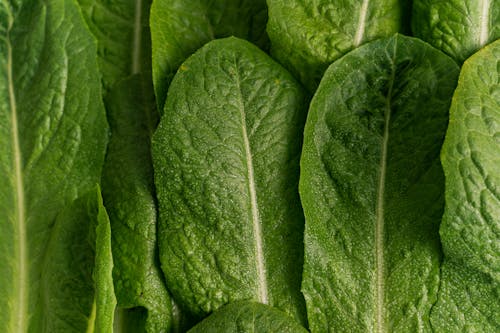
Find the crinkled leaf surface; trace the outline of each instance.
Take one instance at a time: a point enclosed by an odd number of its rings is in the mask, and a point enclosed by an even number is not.
[[[78,0],[90,29],[98,41],[98,52],[103,84],[106,91],[112,88],[114,84],[132,74],[151,72],[151,46],[149,24],[149,16],[151,0]]]
[[[149,332],[168,332],[171,322],[171,301],[163,282],[157,256],[156,231],[157,215],[153,182],[153,170],[150,149],[150,140],[158,120],[152,85],[149,76],[138,74],[122,81],[111,90],[106,99],[106,103],[112,135],[109,143],[103,175],[103,193],[112,224],[113,254],[115,262],[114,277],[119,306],[125,308],[143,307],[147,312],[147,319],[142,328]],[[136,317],[140,323],[143,311],[138,310],[124,311],[116,319],[128,322],[127,326],[117,323],[117,327],[122,326],[124,331],[134,321],[131,317]]]
[[[37,332],[42,330],[43,322],[40,299],[42,262],[55,218],[60,211],[80,195],[87,192],[99,182],[107,136],[107,125],[102,101],[95,42],[87,29],[76,4],[73,0],[46,1],[17,2],[13,1],[1,1],[0,6],[0,236],[0,296],[1,301],[0,332]]]
[[[159,237],[160,257],[169,288],[179,303],[198,315],[206,314],[227,303],[238,300],[254,300],[273,305],[299,320],[304,322],[304,307],[300,287],[302,264],[302,242],[303,216],[297,191],[299,158],[305,117],[304,98],[300,85],[280,66],[254,45],[235,37],[210,42],[182,64],[170,87],[164,115],[153,138],[153,161],[160,212]]]
[[[500,37],[500,2],[495,0],[413,0],[412,27],[414,35],[426,41],[451,56],[458,62],[462,63],[467,58],[484,46],[489,43]]]
[[[405,25],[409,20],[409,0],[353,0],[349,1],[329,0],[306,1],[300,0],[267,0],[269,8],[269,21],[267,31],[271,40],[271,53],[287,68],[312,92],[316,89],[326,68],[334,61],[350,50],[368,41],[382,37],[389,36],[398,31],[406,31]]]
[[[441,157],[446,181],[446,200],[445,211],[440,231],[445,257],[442,269],[442,280],[438,302],[432,313],[432,323],[436,332],[497,332],[500,327],[500,233],[500,105],[500,40],[486,47],[467,60],[462,67],[458,86],[455,92],[450,112],[450,121]]]
[[[307,333],[306,329],[284,313],[270,306],[259,303],[244,301],[240,301],[229,304],[214,312],[214,313],[190,330],[189,333],[207,333],[211,332],[216,333],[252,333],[256,332],[263,333],[273,333],[277,332],[284,333]]]
[[[46,253],[43,267],[42,282],[43,327],[38,332],[111,332],[116,301],[113,288],[112,271],[113,261],[111,253],[111,233],[109,220],[102,202],[100,191],[91,191],[68,206],[59,214],[56,220]]]
[[[98,40],[100,67],[103,77],[103,84],[106,89],[106,105],[112,133],[103,174],[103,196],[110,215],[113,236],[112,240],[115,264],[113,271],[118,304],[117,314],[115,320],[114,332],[167,332],[171,325],[171,301],[162,280],[156,250],[156,206],[154,195],[152,163],[150,153],[150,139],[158,121],[153,91],[151,73],[151,48],[149,26],[150,0],[79,0],[91,30]]]
[[[459,70],[453,60],[418,39],[396,35],[390,38],[372,42],[355,50],[333,63],[327,71],[311,103],[306,125],[301,163],[300,193],[306,219],[303,287],[311,332],[426,332],[430,330],[429,312],[436,299],[439,282],[440,248],[438,230],[443,208],[443,173],[438,159],[447,124],[449,107]]]
[[[264,0],[154,0],[151,10],[151,28],[153,52],[152,56],[153,66],[153,77],[157,103],[161,113],[165,102],[168,86],[181,63],[198,49],[211,40],[224,37],[234,36],[246,39],[267,50],[268,40],[265,30],[267,19],[267,8]]]

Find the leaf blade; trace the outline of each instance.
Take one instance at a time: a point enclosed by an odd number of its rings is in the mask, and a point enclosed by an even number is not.
[[[151,72],[151,57],[150,53],[151,45],[149,25],[149,13],[151,0],[138,0],[134,1],[122,0],[105,1],[101,0],[78,0],[89,28],[98,41],[99,45],[98,51],[100,68],[102,73],[105,92],[109,91],[118,82],[134,74]]]
[[[153,139],[153,160],[160,211],[159,239],[162,268],[172,292],[183,306],[200,316],[234,300],[262,298],[255,230],[256,214],[262,230],[268,302],[303,321],[303,304],[299,290],[300,278],[302,214],[297,194],[298,160],[304,115],[304,96],[298,84],[286,72],[250,43],[234,38],[229,38],[209,43],[183,64],[171,86],[165,114]],[[252,197],[249,167],[248,157],[252,158],[255,192]],[[272,152],[270,159],[264,157]]]
[[[484,46],[500,37],[500,6],[497,1],[486,0],[474,1],[451,1],[429,0],[418,0],[413,3],[412,28],[414,35],[428,42],[435,47],[441,50],[449,55],[459,63],[463,63],[467,58]]]
[[[2,146],[1,159],[2,179],[0,220],[1,229],[6,231],[2,236],[2,260],[7,263],[0,273],[2,280],[0,293],[4,302],[11,304],[0,318],[0,328],[6,332],[33,329],[41,327],[39,290],[42,259],[54,220],[59,211],[79,195],[93,187],[98,181],[106,144],[107,128],[102,102],[96,97],[101,95],[95,55],[95,43],[85,28],[82,17],[73,1],[25,3],[4,1],[0,7],[0,17],[10,17],[1,24],[0,58],[3,65],[0,71],[0,111],[2,122],[0,129],[0,141],[8,144]],[[24,220],[16,210],[25,212]],[[79,82],[86,82],[86,86],[78,87]],[[61,23],[67,27],[63,31],[60,27]],[[13,144],[16,134],[19,142]],[[15,113],[12,107],[15,96]],[[17,315],[10,311],[17,308]],[[19,274],[25,278],[19,279]]]
[[[173,0],[154,0],[151,11],[151,30],[152,38],[153,78],[158,107],[162,114],[168,87],[178,68],[185,59],[206,43],[214,39],[219,38],[234,36],[250,40],[263,49],[267,48],[268,41],[265,29],[267,14],[265,0],[246,0],[242,1],[228,0],[191,1]]]
[[[151,136],[156,126],[158,119],[151,81],[148,75],[142,74],[132,76],[118,83],[110,90],[106,100],[108,115],[112,132],[103,172],[103,196],[109,212],[112,229],[113,250],[115,261],[114,278],[119,306],[123,308],[143,307],[147,311],[145,323],[136,323],[148,332],[169,331],[171,324],[171,301],[163,280],[157,257],[156,231],[157,225],[157,211],[153,181],[153,172],[150,149]],[[133,313],[123,311],[122,317],[129,315],[134,318]]]
[[[355,332],[420,331],[429,329],[428,316],[438,289],[440,252],[437,230],[442,209],[442,172],[439,165],[439,150],[447,122],[447,111],[458,70],[452,60],[417,39],[397,35],[369,43],[351,52],[331,65],[311,103],[305,133],[299,189],[306,218],[305,237],[305,259],[302,289],[306,299],[310,329],[315,332],[350,329]],[[419,81],[427,82],[430,86],[423,86]]]
[[[409,3],[405,1],[382,0],[384,1],[363,0],[347,2],[331,1],[326,0],[313,2],[274,0],[268,0],[269,12],[269,21],[267,30],[271,40],[271,52],[274,57],[297,77],[312,93],[316,89],[326,68],[334,61],[349,51],[368,41],[389,36],[397,32],[406,31],[405,23],[409,17]]]
[[[500,183],[498,151],[498,124],[500,104],[498,59],[500,59],[500,42],[496,41],[482,49],[467,60],[462,67],[458,85],[454,95],[450,113],[450,122],[441,156],[446,182],[446,204],[440,231],[445,256],[442,269],[443,279],[438,301],[433,310],[431,319],[434,328],[445,332],[460,331],[485,331],[496,330],[500,324],[496,315],[500,310],[498,289],[500,285],[500,253],[497,246],[499,238],[495,230],[498,230],[500,211],[497,188]]]
[[[188,333],[217,332],[223,333],[228,332],[250,333],[257,332],[263,333],[280,332],[287,333],[298,332],[304,333],[308,331],[298,324],[284,313],[272,307],[259,303],[242,301],[229,304],[216,311],[211,315],[191,329]]]
[[[77,199],[62,211],[57,217],[48,245],[43,267],[42,280],[43,326],[39,327],[41,332],[110,332],[113,325],[113,317],[116,301],[113,288],[112,273],[113,260],[111,253],[111,239],[109,221],[104,207],[99,189],[95,189]],[[69,304],[68,299],[72,300],[75,304]]]

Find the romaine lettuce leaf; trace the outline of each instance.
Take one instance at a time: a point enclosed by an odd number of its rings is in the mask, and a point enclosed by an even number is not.
[[[44,0],[40,1],[0,1],[0,262],[0,306],[0,332],[41,332],[44,322],[41,298],[42,283],[41,276],[44,257],[56,216],[74,200],[94,188],[100,179],[108,133],[108,128],[101,96],[101,85],[97,62],[97,53],[95,41],[87,28],[75,0]],[[68,298],[66,306],[73,306],[75,301]]]
[[[265,53],[249,42],[232,37],[208,43],[182,64],[170,87],[164,114],[154,135],[152,148],[156,187],[160,213],[159,232],[160,258],[169,288],[180,304],[201,317],[227,303],[238,300],[254,300],[277,307],[298,320],[304,322],[304,303],[300,290],[302,263],[302,244],[303,216],[297,190],[299,170],[298,166],[305,115],[305,97],[300,85],[280,66]]]
[[[441,255],[438,231],[444,204],[444,180],[439,158],[448,120],[448,111],[458,74],[458,67],[452,59],[418,39],[396,35],[369,43],[354,50],[332,64],[327,71],[311,103],[305,130],[301,164],[300,193],[306,219],[304,272],[302,289],[306,299],[309,323],[312,332],[421,332],[430,330],[429,315],[437,296]]]
[[[438,302],[432,312],[432,325],[436,332],[496,332],[500,327],[500,142],[500,66],[500,39],[475,54],[464,62],[450,111],[450,121],[441,156],[446,182],[445,211],[440,229],[440,233],[445,256],[442,268],[442,279]]]

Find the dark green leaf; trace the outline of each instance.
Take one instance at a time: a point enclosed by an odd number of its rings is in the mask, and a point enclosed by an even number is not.
[[[266,50],[268,44],[268,40],[265,30],[267,18],[267,8],[264,0],[154,0],[151,11],[151,27],[153,50],[153,77],[157,103],[161,113],[165,102],[168,86],[178,68],[185,59],[206,43],[216,38],[235,36],[249,40]]]
[[[269,22],[267,30],[272,44],[271,51],[274,57],[299,78],[302,82],[311,92],[315,90],[328,65],[352,49],[368,41],[391,35],[396,32],[405,30],[405,22],[409,22],[409,0],[353,0],[349,1],[329,0],[310,1],[296,0],[268,0],[269,12]]]
[[[88,30],[74,0],[2,1],[0,5],[0,261],[0,301],[0,332],[40,332],[45,323],[42,314],[43,305],[40,298],[42,263],[56,215],[76,198],[92,189],[99,181],[107,138],[107,125],[102,101],[95,42]],[[75,301],[68,298],[65,306],[71,306]]]
[[[432,323],[437,332],[497,332],[500,328],[500,188],[500,66],[500,40],[486,47],[467,60],[462,67],[458,86],[454,94],[453,101],[450,111],[450,121],[441,157],[446,181],[446,206],[440,231],[445,258],[442,270],[443,275],[438,302],[432,313]]]
[[[46,332],[50,333],[61,332],[111,332],[116,301],[113,288],[112,272],[113,262],[111,251],[111,236],[109,220],[102,202],[100,191],[94,190],[76,200],[59,214],[56,220],[46,253],[43,267],[41,288],[42,301],[43,327],[36,332]]]
[[[98,40],[98,48],[99,62],[104,87],[106,92],[114,86],[114,84],[132,74],[151,72],[151,44],[149,26],[149,16],[151,0],[78,0],[91,31]]]
[[[426,41],[451,56],[458,62],[462,63],[464,60],[484,46],[496,39],[500,38],[500,2],[493,0],[414,0],[412,20],[412,28],[414,35]]]
[[[284,313],[272,307],[263,304],[251,302],[240,301],[225,306],[218,310],[188,332],[191,333],[252,333],[256,332],[261,333],[307,333],[307,330],[301,326],[295,321]]]
[[[453,60],[418,39],[396,35],[390,38],[372,42],[355,50],[333,63],[327,71],[311,103],[305,130],[303,153],[301,163],[300,193],[306,218],[303,290],[306,300],[309,323],[312,332],[421,332],[430,330],[429,311],[436,299],[439,282],[440,248],[438,230],[443,208],[443,173],[438,158],[447,124],[449,106],[459,70]]]
[[[148,314],[142,316],[140,311],[121,311],[117,319],[127,322],[144,321],[142,329],[148,332],[167,332],[171,325],[171,301],[163,282],[157,256],[156,231],[157,215],[153,182],[153,172],[150,149],[150,140],[158,119],[151,82],[146,75],[135,75],[115,85],[107,96],[106,103],[112,134],[109,145],[103,176],[103,194],[111,220],[113,243],[113,254],[115,262],[114,278],[119,306],[123,308],[144,307]],[[136,319],[127,318],[127,314]]]
[[[303,217],[297,190],[299,158],[305,114],[304,97],[299,84],[280,66],[254,45],[235,37],[211,42],[198,51],[181,66],[170,88],[164,115],[153,138],[153,159],[160,212],[159,237],[161,263],[170,289],[180,303],[198,315],[204,315],[227,303],[238,300],[255,300],[275,306],[299,320],[304,322],[304,307],[300,287],[302,264],[302,241]]]

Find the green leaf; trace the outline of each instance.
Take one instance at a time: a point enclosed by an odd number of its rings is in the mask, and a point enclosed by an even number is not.
[[[90,29],[98,41],[99,64],[102,75],[103,86],[107,92],[119,81],[133,74],[151,72],[151,42],[149,26],[149,16],[151,0],[78,0]]]
[[[441,156],[446,182],[446,205],[440,232],[445,257],[442,272],[443,276],[438,301],[432,312],[432,323],[437,332],[496,332],[500,327],[500,240],[498,230],[500,230],[500,128],[500,69],[498,65],[500,58],[500,39],[475,54],[464,63],[450,111],[450,122]]]
[[[134,321],[142,321],[142,330],[138,329],[134,332],[167,332],[171,325],[171,301],[163,282],[157,256],[156,232],[157,216],[153,179],[153,170],[150,149],[151,136],[157,124],[158,119],[151,81],[147,75],[135,75],[120,82],[111,90],[106,99],[106,103],[112,135],[110,141],[103,174],[103,196],[111,218],[113,252],[115,263],[114,278],[119,306],[123,308],[143,307],[147,313],[142,316],[140,310],[122,312],[116,319],[127,321],[127,325],[116,324],[126,329]]]
[[[93,274],[93,278],[95,285],[96,293],[95,291],[96,313],[95,332],[100,333],[111,332],[113,327],[114,315],[116,304],[112,272],[113,266],[113,260],[111,242],[111,232],[110,221],[107,213],[102,201],[102,197],[99,190],[97,198],[98,203],[97,225],[95,228],[95,265]],[[54,332],[52,329],[48,332]],[[78,244],[76,241],[74,244]]]
[[[55,218],[59,212],[79,196],[94,188],[99,181],[107,138],[107,125],[102,101],[95,42],[87,29],[74,0],[47,0],[18,2],[4,1],[0,3],[0,234],[0,295],[1,302],[0,332],[39,332],[43,326],[42,307],[40,296],[42,263]],[[67,306],[74,302],[67,298]]]
[[[43,325],[39,332],[111,332],[116,301],[113,289],[112,272],[113,261],[111,253],[111,235],[109,221],[106,211],[103,205],[100,192],[94,190],[78,199],[62,211],[57,217],[47,249],[43,266],[41,290],[43,311]]]
[[[413,4],[412,27],[414,35],[428,42],[432,45],[446,53],[460,63],[484,46],[500,37],[500,2],[493,0],[414,0]]]
[[[366,42],[382,37],[389,36],[398,31],[406,31],[404,24],[409,21],[409,2],[405,0],[364,0],[348,1],[326,0],[313,1],[293,0],[268,0],[269,12],[269,21],[267,31],[271,40],[271,54],[288,69],[313,93],[316,89],[326,68],[335,60],[352,49],[357,47]]]
[[[159,235],[160,257],[169,288],[180,304],[200,316],[208,313],[227,303],[238,300],[254,300],[277,307],[300,321],[304,322],[304,307],[300,287],[302,263],[302,244],[303,216],[299,201],[297,187],[299,170],[298,166],[305,114],[304,95],[298,83],[280,66],[254,45],[236,38],[211,41],[182,64],[170,87],[164,115],[153,138],[153,161],[160,214]]]
[[[268,40],[265,30],[267,18],[267,8],[264,0],[154,0],[151,10],[151,17],[150,21],[152,38],[153,79],[157,102],[160,112],[163,112],[168,86],[178,68],[185,59],[206,43],[217,38],[234,36],[246,39],[256,44],[262,48],[267,50]]]
[[[193,328],[187,333],[252,333],[256,332],[263,333],[273,333],[277,332],[284,333],[305,333],[308,331],[293,320],[284,313],[270,306],[258,303],[245,301],[242,301],[229,304],[216,311],[211,315]]]
[[[311,103],[305,130],[301,167],[300,192],[306,220],[303,290],[307,305],[309,324],[312,332],[342,331],[359,332],[421,332],[430,330],[429,310],[435,301],[439,283],[440,248],[438,230],[443,208],[443,175],[439,160],[439,153],[447,125],[449,105],[458,74],[458,67],[451,59],[418,39],[397,35],[372,42],[355,50],[333,63],[327,71]]]

